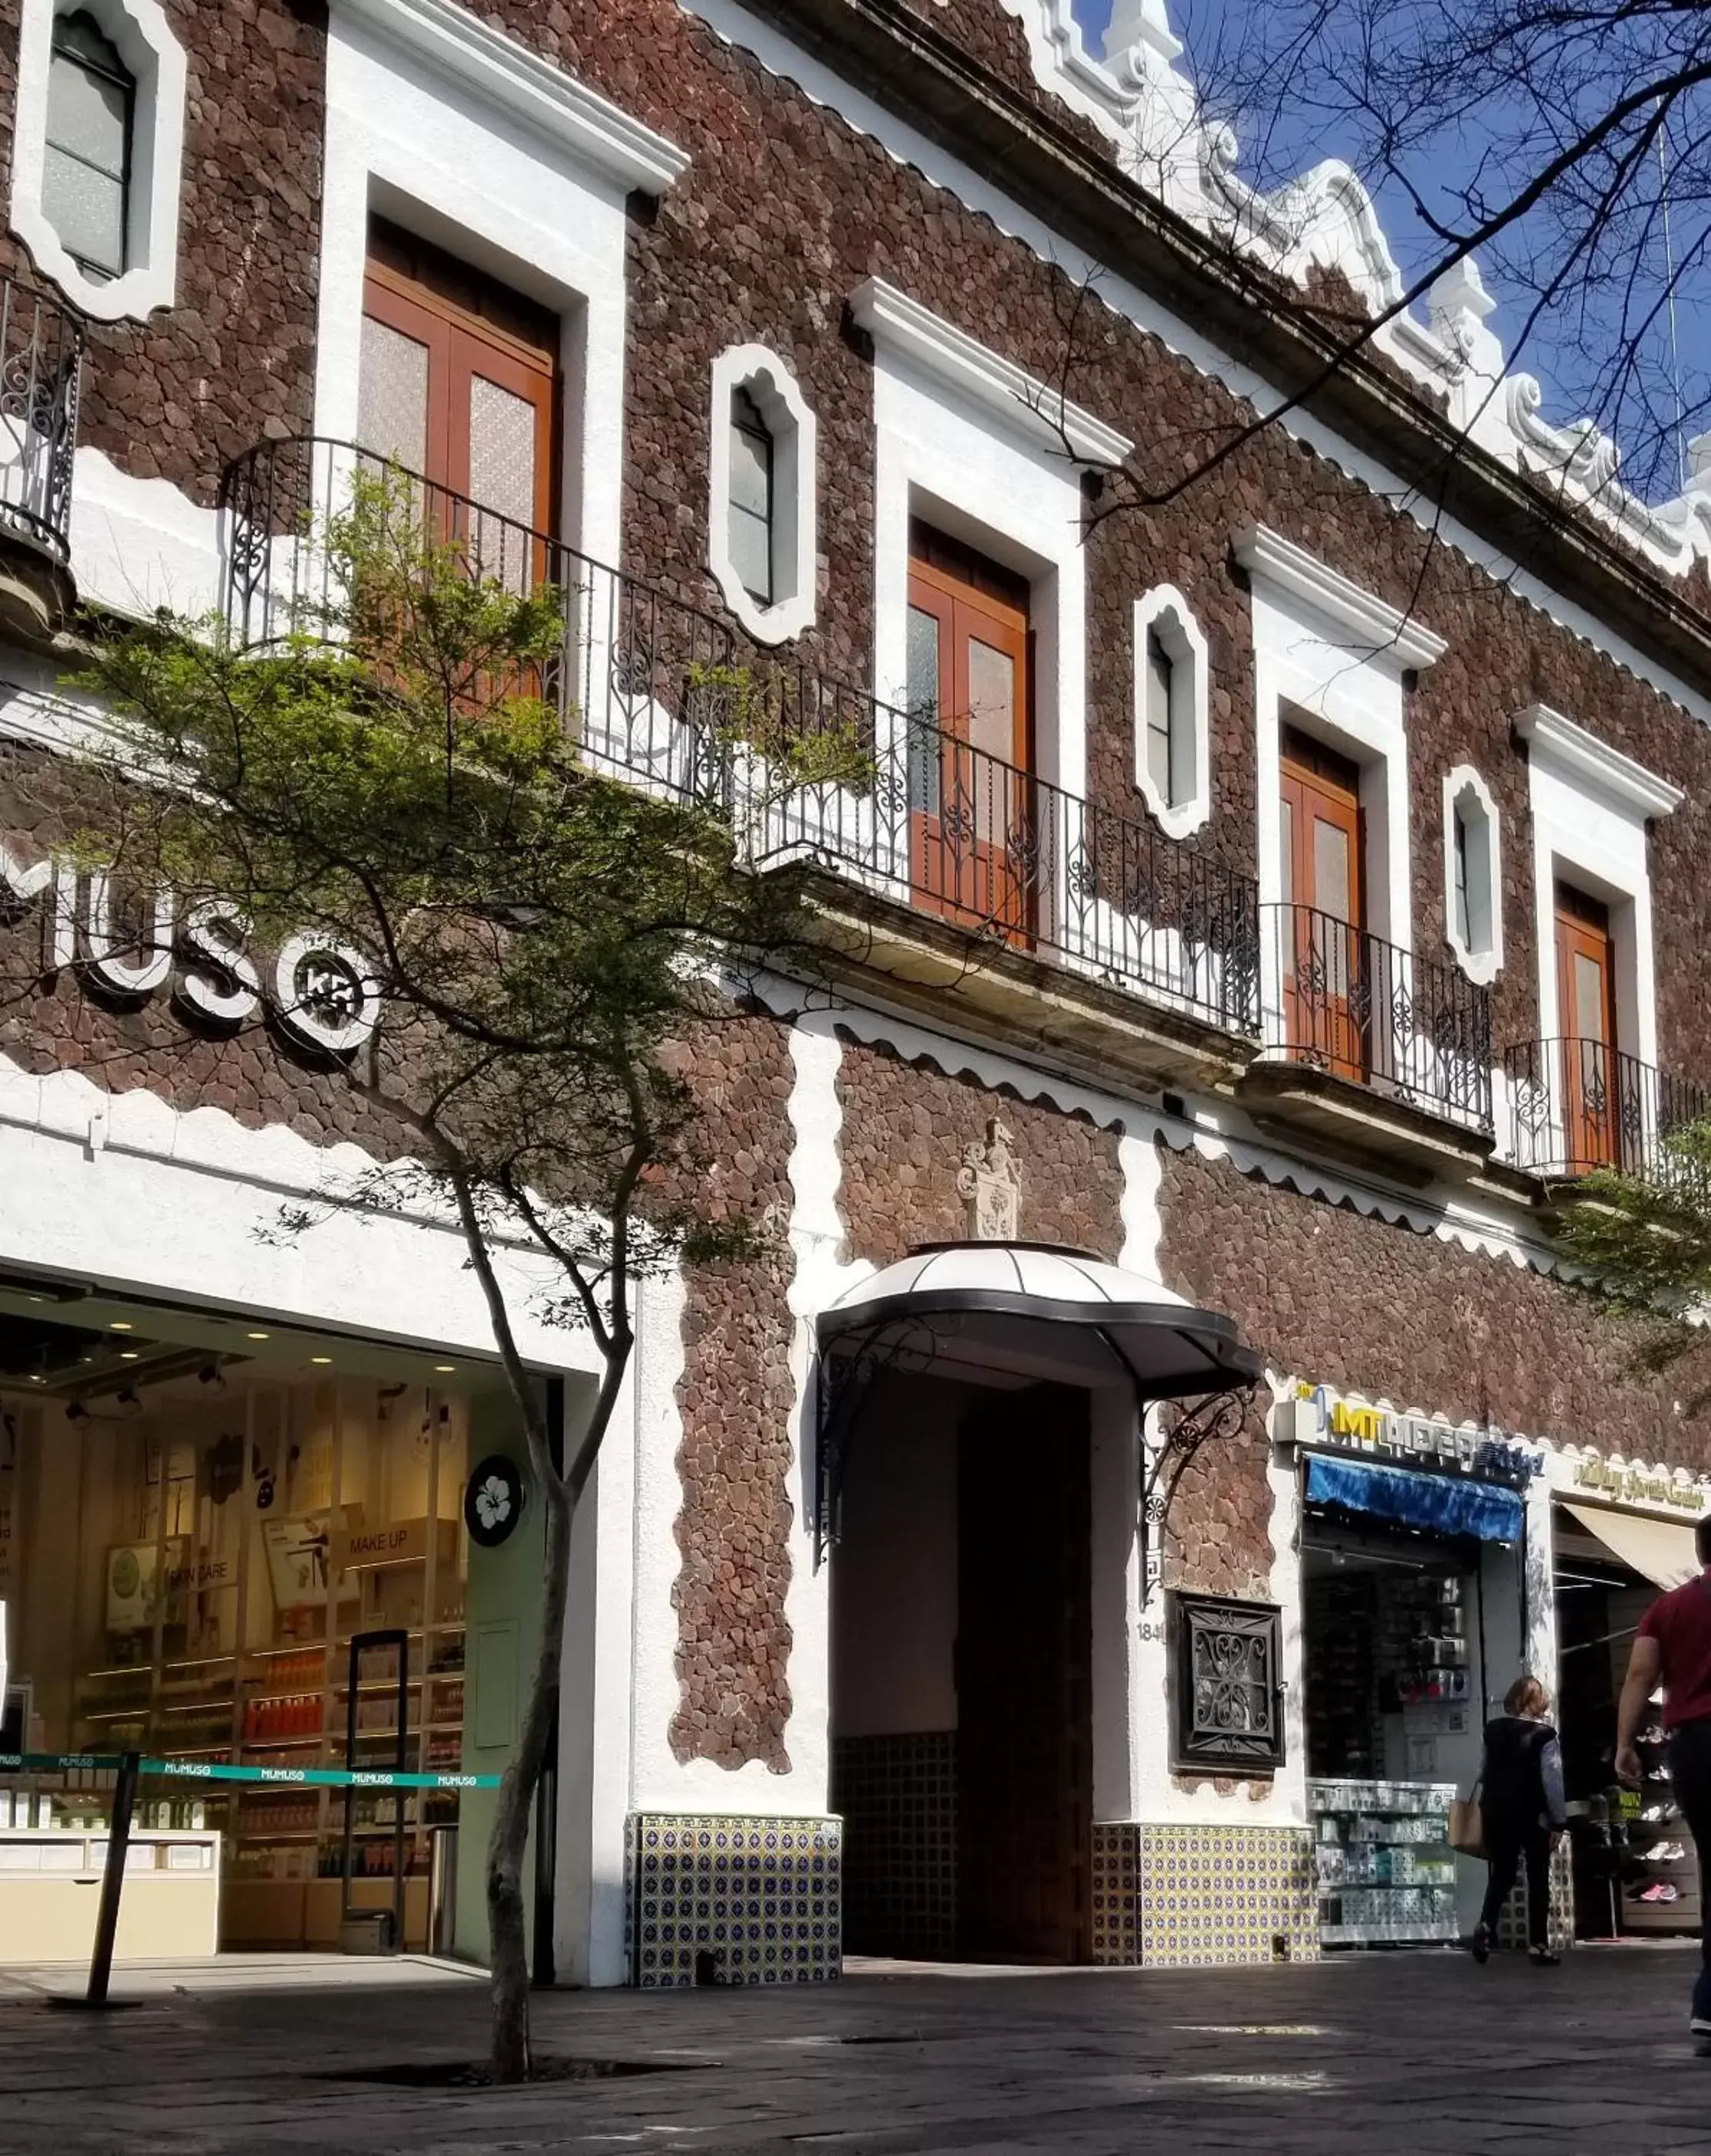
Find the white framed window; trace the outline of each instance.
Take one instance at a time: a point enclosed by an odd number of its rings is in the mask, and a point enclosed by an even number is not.
[[[727,605],[749,634],[763,643],[778,644],[800,634],[815,618],[816,424],[794,377],[779,357],[762,346],[752,344],[731,348],[717,357],[712,368],[709,469],[709,563]]]
[[[1133,620],[1135,681],[1136,783],[1153,815],[1169,836],[1181,839],[1200,827],[1210,815],[1208,644],[1183,595],[1173,586],[1158,587],[1135,603]]]
[[[99,320],[141,319],[174,300],[186,82],[185,56],[157,0],[24,0],[20,27],[10,222],[41,270],[88,316]]]
[[[1464,763],[1446,774],[1443,782],[1443,819],[1447,940],[1462,970],[1477,983],[1489,985],[1503,966],[1502,882],[1499,818],[1490,789],[1477,770]]]

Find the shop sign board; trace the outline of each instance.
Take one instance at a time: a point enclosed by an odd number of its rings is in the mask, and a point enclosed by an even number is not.
[[[1287,1442],[1416,1469],[1456,1473],[1522,1489],[1543,1470],[1540,1448],[1502,1433],[1350,1401],[1324,1387],[1303,1383],[1279,1410],[1280,1435]]]
[[[43,968],[49,975],[74,967],[109,993],[141,1001],[170,986],[172,1003],[182,1018],[224,1029],[252,1021],[263,1012],[300,1046],[321,1054],[347,1055],[373,1034],[380,1016],[380,988],[362,953],[323,931],[306,931],[290,936],[273,955],[266,980],[248,947],[253,923],[236,903],[216,897],[186,906],[166,886],[154,891],[135,933],[121,925],[110,876],[100,870],[84,875],[68,856],[23,861],[0,839],[0,907],[16,916],[39,905],[44,916]]]
[[[1574,1487],[1625,1502],[1665,1507],[1697,1517],[1711,1509],[1711,1484],[1701,1480],[1683,1482],[1667,1473],[1655,1472],[1637,1466],[1617,1466],[1598,1455],[1588,1453],[1575,1462]]]

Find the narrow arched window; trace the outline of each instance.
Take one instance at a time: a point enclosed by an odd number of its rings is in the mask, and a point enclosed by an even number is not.
[[[1189,789],[1181,767],[1185,760],[1173,724],[1174,663],[1157,633],[1149,629],[1146,634],[1145,664],[1146,767],[1162,803],[1167,808],[1176,808]]]
[[[116,48],[89,13],[80,11],[55,18],[51,50],[42,198],[42,210],[67,251],[87,274],[103,280],[119,277],[126,271],[136,82]]]
[[[746,388],[739,386],[732,392],[730,423],[729,556],[743,589],[759,606],[770,606],[773,600],[774,478],[774,444],[758,406]]]

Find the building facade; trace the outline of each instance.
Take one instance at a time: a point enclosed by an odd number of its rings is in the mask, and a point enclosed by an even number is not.
[[[649,788],[696,783],[701,670],[742,665],[794,724],[854,721],[873,744],[874,781],[751,819],[756,863],[809,862],[839,983],[833,998],[783,979],[694,1074],[727,1133],[721,1194],[782,1226],[781,1255],[648,1285],[628,1393],[578,1522],[557,1768],[542,1822],[537,1953],[574,1982],[825,1979],[845,1952],[1170,1964],[1454,1936],[1472,1882],[1442,1845],[1446,1793],[1472,1774],[1482,1712],[1527,1666],[1560,1691],[1581,1835],[1563,1910],[1582,1931],[1683,1925],[1698,1915],[1690,1856],[1606,1861],[1612,1652],[1705,1503],[1711,1450],[1677,1376],[1636,1367],[1636,1335],[1560,1276],[1549,1210],[1590,1168],[1658,1164],[1708,1065],[1711,460],[1662,508],[1624,493],[1606,444],[1545,418],[1470,266],[1413,314],[1369,202],[1340,167],[1269,203],[1243,188],[1196,106],[1161,8],[1120,5],[1097,59],[1059,0],[486,0],[9,2],[0,32],[10,164],[0,518],[6,533],[0,1105],[0,1579],[21,1753],[148,1747],[189,1761],[331,1758],[400,1680],[424,1767],[503,1764],[532,1641],[531,1529],[484,1543],[464,1502],[509,1440],[484,1317],[454,1236],[429,1216],[345,1214],[282,1245],[267,1224],[378,1140],[326,1070],[362,1012],[293,1040],[230,1026],[246,978],[222,922],[176,921],[172,963],[127,963],[101,882],[61,865],[100,715],[64,682],[74,612],[209,613],[257,642],[316,600],[300,523],[377,460],[415,473],[497,574],[545,574],[566,591],[565,714],[594,768]],[[313,1791],[244,1787],[219,1815],[225,1938],[235,1944],[329,1942],[337,1818]],[[1130,1352],[1139,1338],[1214,1342],[1202,1408],[1148,1405]],[[487,1798],[412,1800],[408,1935],[425,1934],[434,1827],[478,1840]],[[570,1425],[592,1395],[583,1344],[525,1317],[527,1353]],[[441,1938],[480,1953],[479,1867],[466,1859]],[[1385,319],[1366,352],[1325,372],[1350,303]],[[290,978],[339,957],[300,942],[255,959]],[[364,1811],[383,1885],[398,1821]]]

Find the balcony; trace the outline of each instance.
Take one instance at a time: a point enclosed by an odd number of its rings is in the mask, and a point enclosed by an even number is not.
[[[1646,1180],[1667,1183],[1685,1168],[1672,1154],[1672,1134],[1711,1113],[1711,1090],[1667,1075],[1599,1040],[1557,1037],[1519,1044],[1505,1051],[1504,1065],[1510,1122],[1509,1159],[1513,1166],[1548,1183],[1571,1183],[1604,1168]]]
[[[1238,1093],[1258,1122],[1311,1132],[1323,1142],[1353,1158],[1421,1179],[1470,1177],[1485,1163],[1494,1146],[1490,1008],[1487,993],[1452,966],[1403,950],[1338,918],[1303,905],[1282,904],[1263,907],[1261,944],[1265,1006],[1263,1054],[1243,1077]]]
[[[256,447],[228,468],[220,495],[228,547],[225,617],[240,648],[263,648],[295,633],[337,641],[347,598],[318,531],[363,474],[388,476],[470,571],[522,593],[551,586],[564,611],[561,658],[540,685],[593,769],[717,807],[734,819],[748,857],[761,867],[794,863],[816,879],[816,910],[834,964],[851,973],[883,971],[894,998],[942,1019],[953,1012],[1004,1038],[1046,1046],[1097,1076],[1120,1070],[1157,1086],[1229,1081],[1259,1049],[1258,896],[1252,880],[1164,839],[1145,822],[1100,808],[815,670],[752,649],[729,624],[347,443],[304,439]],[[869,768],[860,788],[828,784],[781,793],[738,738],[800,738],[831,731],[860,743]]]
[[[8,278],[0,277],[0,632],[34,643],[50,641],[69,622],[76,600],[69,559],[71,490],[84,338],[81,323],[66,307]]]

